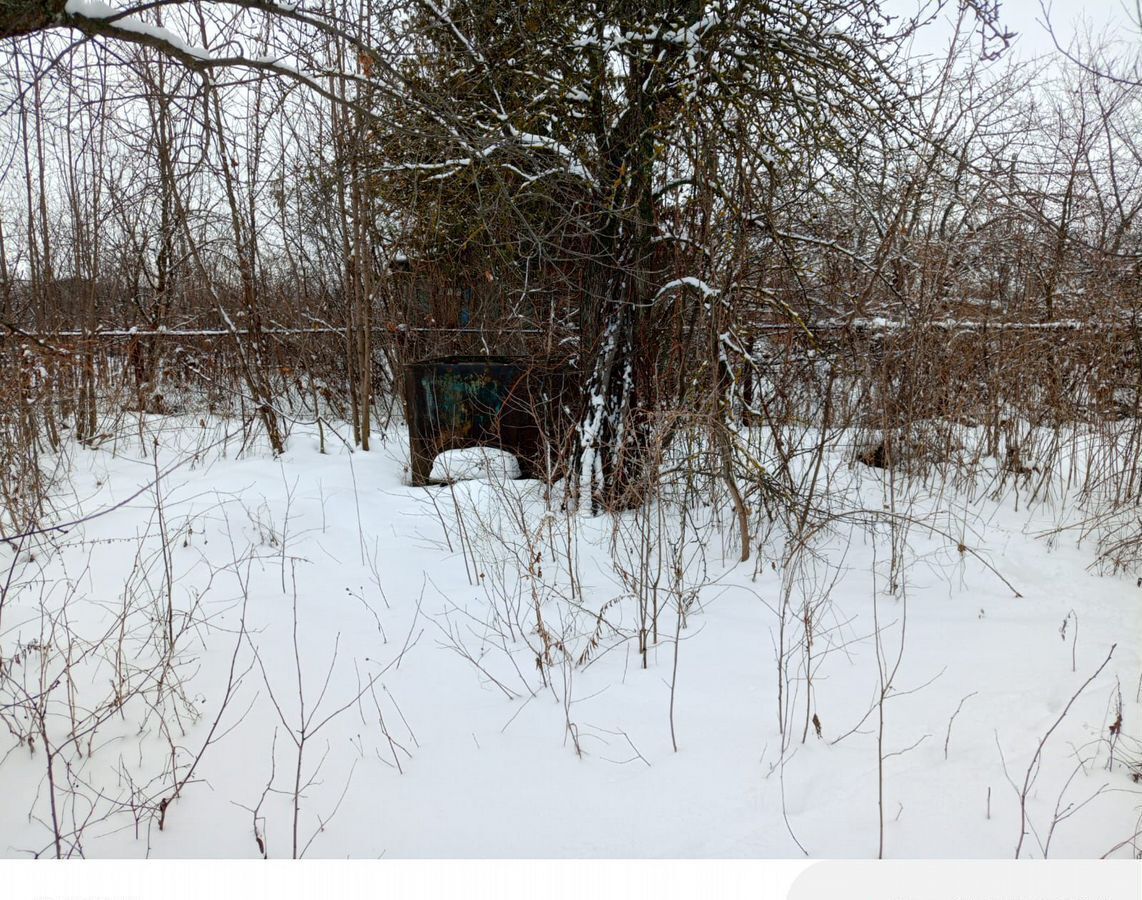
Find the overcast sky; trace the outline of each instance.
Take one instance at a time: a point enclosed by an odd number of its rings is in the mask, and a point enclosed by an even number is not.
[[[1126,3],[1133,9],[1136,0],[1052,0],[1044,0],[1049,11],[1050,20],[1061,43],[1066,46],[1076,33],[1081,34],[1087,24],[1095,35],[1105,31],[1113,40],[1140,43],[1142,39],[1127,12]],[[1045,16],[1039,0],[1000,0],[1001,21],[1006,29],[1019,33],[1012,49],[1013,54],[1024,60],[1054,51],[1052,40],[1044,24]],[[946,25],[930,27],[915,40],[914,52],[923,54],[942,53],[951,30],[950,20],[954,19],[958,4],[952,0],[942,15]],[[885,7],[893,13],[912,14],[922,5],[921,0],[887,0]]]

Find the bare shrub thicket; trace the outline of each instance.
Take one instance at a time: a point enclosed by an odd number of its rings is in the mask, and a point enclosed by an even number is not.
[[[394,209],[390,189],[362,187],[404,177],[384,167],[384,136],[363,112],[374,101],[360,81],[374,65],[355,48],[384,42],[372,17],[324,32],[311,51],[343,75],[328,92],[304,92],[266,73],[238,84],[184,68],[145,46],[111,57],[99,41],[77,51],[76,65],[41,70],[42,45],[27,37],[4,46],[14,74],[4,122],[8,148],[0,244],[6,382],[27,407],[6,428],[10,476],[35,485],[26,447],[57,444],[65,431],[84,443],[122,426],[124,408],[157,414],[231,411],[258,425],[279,452],[292,422],[348,418],[357,445],[398,409],[403,363],[451,352],[562,356],[591,371],[579,343],[592,290],[555,234],[585,225],[574,203],[561,214],[558,193],[548,195],[547,237],[534,235],[506,262],[507,248],[485,244],[501,231],[485,221],[483,238],[447,255],[424,256],[423,223]],[[765,172],[743,148],[736,161],[699,158],[678,147],[661,177],[695,166],[736,167],[737,206],[697,190],[662,215],[659,230],[710,246],[702,258],[675,248],[667,269],[696,266],[694,283],[672,282],[654,328],[694,365],[664,368],[657,376],[679,382],[662,395],[712,415],[779,430],[795,419],[843,430],[871,460],[970,476],[997,459],[995,478],[1034,485],[1062,466],[1082,493],[1124,504],[1137,494],[1135,459],[1139,375],[1137,236],[1131,226],[1139,205],[1138,90],[1071,65],[1039,70],[971,62],[966,29],[943,68],[909,78],[918,100],[899,123],[868,122],[860,141],[843,148],[805,146],[780,172]],[[677,429],[676,409],[640,409],[639,447],[658,441],[650,429]],[[776,445],[766,474],[779,482],[787,462]],[[1079,452],[1091,432],[1115,452]],[[495,205],[475,205],[472,215],[507,215]],[[729,234],[713,225],[737,218]]]
[[[246,585],[242,580],[257,554],[253,549],[207,577],[201,590],[187,591],[172,565],[171,546],[189,526],[167,514],[160,472],[147,490],[154,495],[149,518],[135,540],[133,564],[119,592],[109,592],[92,572],[98,542],[67,534],[70,529],[23,536],[12,542],[0,594],[0,633],[6,637],[0,657],[0,720],[5,728],[5,763],[31,767],[33,775],[9,796],[12,803],[26,805],[30,819],[42,829],[41,843],[10,848],[33,856],[83,857],[88,840],[126,830],[149,849],[154,832],[163,831],[208,749],[232,726],[230,703],[248,670],[241,661],[245,640]],[[209,712],[201,710],[187,681],[198,669],[201,645],[208,640],[229,659]],[[78,550],[86,561],[81,571],[60,570],[59,553]],[[137,752],[115,751],[125,733],[136,736]],[[238,574],[239,592],[224,584],[231,573]]]

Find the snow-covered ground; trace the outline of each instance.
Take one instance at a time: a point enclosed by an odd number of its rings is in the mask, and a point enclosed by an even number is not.
[[[834,520],[793,553],[776,531],[742,564],[733,523],[691,522],[679,541],[676,510],[654,505],[616,518],[563,512],[539,482],[505,480],[493,464],[481,478],[426,488],[407,486],[402,432],[377,435],[375,451],[351,453],[329,435],[322,455],[316,432],[295,431],[282,459],[224,441],[220,423],[152,419],[158,462],[149,435],[73,452],[57,503],[59,521],[88,520],[0,551],[0,572],[12,571],[0,619],[0,655],[7,675],[0,697],[0,853],[13,857],[57,852],[86,856],[309,857],[873,857],[893,856],[897,857],[1126,857],[1139,853],[1142,786],[1131,778],[1142,711],[1142,580],[1092,573],[1094,551],[1065,532],[1044,538],[1064,517],[1059,506],[897,487],[887,516],[881,471],[851,467],[837,454],[830,491]],[[645,668],[637,633],[646,622]]]

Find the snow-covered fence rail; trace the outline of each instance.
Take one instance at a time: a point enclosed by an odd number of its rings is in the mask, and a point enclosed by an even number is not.
[[[59,330],[38,330],[9,327],[9,331],[0,331],[0,338],[9,337],[16,338],[25,337],[45,340],[65,338],[104,339],[141,337],[156,338],[204,337],[249,337],[257,334],[269,336],[346,335],[346,328],[329,326],[325,327],[265,327],[257,330],[242,328],[206,328],[172,329],[111,328],[86,331],[73,329]],[[453,328],[400,325],[391,326],[376,326],[371,329],[374,334],[393,333],[440,333],[480,335],[490,333],[488,329],[476,328]],[[539,335],[545,332],[534,328],[512,328],[511,333]]]
[[[787,322],[772,322],[751,324],[749,330],[760,333],[812,333],[854,331],[865,333],[901,333],[917,331],[960,331],[978,333],[1017,332],[1040,333],[1067,332],[1085,332],[1093,334],[1116,332],[1137,332],[1142,330],[1142,323],[1129,320],[1092,320],[1070,319],[1040,322],[952,318],[904,320],[875,317],[819,320],[811,323]]]

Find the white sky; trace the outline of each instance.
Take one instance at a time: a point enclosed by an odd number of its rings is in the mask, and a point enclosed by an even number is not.
[[[1018,34],[1011,51],[1013,56],[1023,59],[1054,52],[1054,46],[1045,25],[1044,5],[1047,9],[1058,39],[1066,47],[1077,33],[1082,35],[1087,25],[1092,34],[1106,33],[1109,38],[1124,44],[1142,44],[1142,38],[1127,11],[1135,9],[1135,0],[1044,0],[1043,6],[1036,0],[1000,0],[1000,18],[1005,28]],[[956,0],[951,0],[941,15],[946,24],[942,28],[934,25],[917,37],[913,49],[916,54],[942,54],[958,7]],[[885,9],[894,14],[911,15],[924,4],[923,0],[886,0]]]

